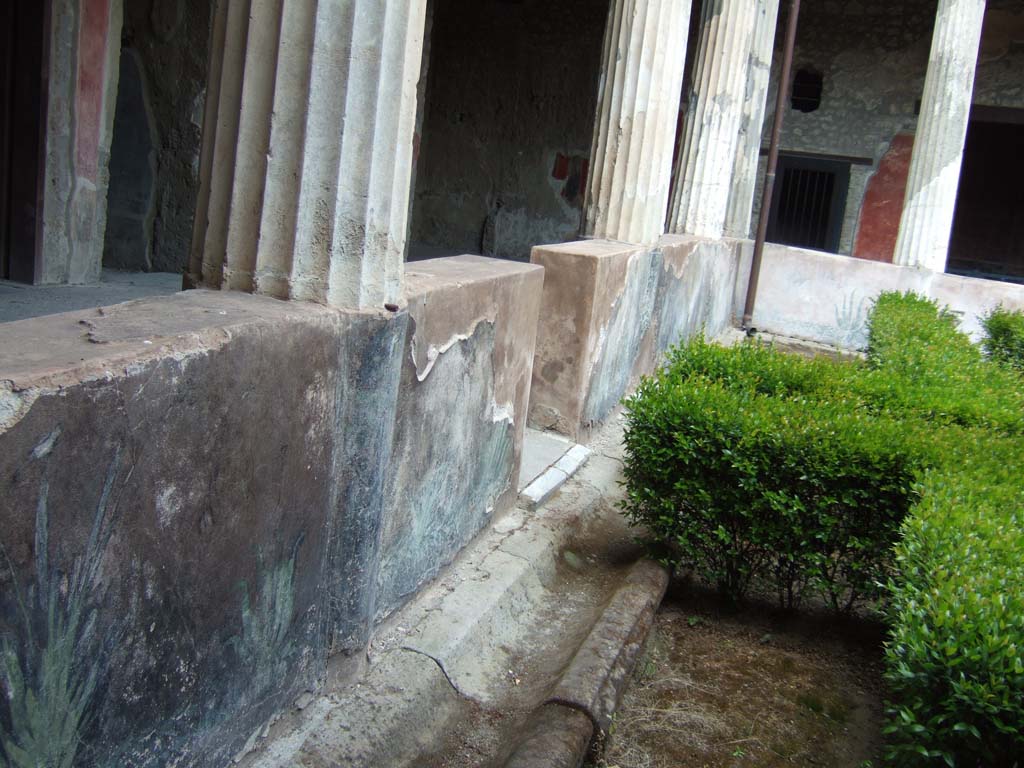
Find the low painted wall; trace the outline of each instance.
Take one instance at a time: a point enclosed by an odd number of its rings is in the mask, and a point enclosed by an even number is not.
[[[1016,309],[1024,309],[1024,285],[970,278],[784,246],[768,244],[765,249],[752,325],[761,331],[806,339],[843,348],[862,349],[867,343],[867,318],[874,299],[883,291],[913,291],[932,298],[961,316],[961,328],[976,339],[981,333],[980,317],[999,304]],[[737,315],[741,314],[746,291],[753,246],[750,241],[744,241],[734,299]]]
[[[385,510],[376,614],[379,619],[402,604],[484,526],[497,510],[508,508],[517,500],[517,482],[528,404],[544,271],[534,266],[474,256],[462,256],[411,263],[406,273],[406,293],[411,326],[404,349],[390,465],[385,484]]]
[[[434,576],[514,493],[533,355],[532,342],[543,275],[536,267],[479,259],[421,262],[409,280],[408,309],[395,313],[352,313],[240,294],[202,291],[4,325],[0,357],[0,741],[0,755],[23,764],[223,766],[302,691],[320,685],[330,653],[362,654],[374,625]]]
[[[733,322],[732,292],[736,277],[737,249],[733,241],[712,241],[680,236],[665,236],[654,249],[600,239],[534,248],[532,261],[546,269],[530,409],[530,422],[540,428],[553,429],[578,440],[586,438],[594,428],[603,422],[644,374],[653,370],[662,353],[672,344],[703,330],[713,336]]]

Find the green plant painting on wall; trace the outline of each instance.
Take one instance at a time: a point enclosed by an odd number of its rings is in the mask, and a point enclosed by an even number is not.
[[[107,472],[84,553],[75,559],[69,572],[62,572],[49,563],[49,483],[45,476],[40,486],[35,521],[35,561],[36,583],[23,591],[16,586],[17,635],[0,637],[0,675],[8,708],[9,728],[0,725],[0,767],[5,768],[72,768],[90,717],[90,705],[105,671],[104,659],[118,632],[116,627],[100,629],[97,612],[105,593],[99,574],[101,561],[110,538],[118,509],[113,489],[121,468],[121,452],[118,448]],[[36,452],[36,459],[47,455],[57,437],[52,435]],[[17,576],[7,552],[0,548],[12,577]]]
[[[259,552],[257,571],[258,588],[254,598],[250,597],[248,583],[242,582],[241,587],[243,592],[241,609],[242,633],[235,641],[236,650],[248,674],[247,699],[253,701],[260,699],[286,676],[296,649],[291,633],[293,623],[295,590],[294,579],[297,556],[303,538],[301,535],[295,542],[289,557],[269,567],[265,564],[263,555]]]

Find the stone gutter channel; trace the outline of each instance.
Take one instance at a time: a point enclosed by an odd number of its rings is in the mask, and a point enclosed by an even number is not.
[[[531,727],[506,763],[506,768],[578,768],[582,763],[595,736],[606,736],[613,721],[614,715],[653,624],[655,616],[668,584],[668,573],[663,567],[649,560],[642,560],[635,565],[623,585],[616,592],[555,689],[554,693],[537,714]]]
[[[250,750],[236,761],[250,768],[345,766],[397,768],[401,766],[556,768],[581,766],[593,741],[606,733],[645,642],[669,579],[663,568],[644,559],[616,506],[621,496],[621,423],[616,419],[593,439],[588,459],[535,509],[536,499],[524,495],[519,506],[487,528],[435,582],[383,626],[371,646],[365,668],[354,682],[350,674],[296,700],[295,709],[251,738]]]

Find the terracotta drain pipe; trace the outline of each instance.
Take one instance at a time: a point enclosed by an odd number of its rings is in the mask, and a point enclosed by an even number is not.
[[[791,0],[782,68],[779,85],[768,157],[768,162],[751,267],[741,325],[744,330],[750,331],[763,255],[777,171],[779,147],[785,112],[791,89],[791,74],[800,7],[800,0]]]

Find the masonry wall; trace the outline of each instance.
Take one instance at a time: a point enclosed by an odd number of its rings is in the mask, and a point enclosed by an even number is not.
[[[824,89],[820,109],[809,113],[787,108],[781,151],[860,158],[865,163],[852,165],[839,253],[851,254],[861,222],[863,200],[873,178],[886,157],[898,164],[906,134],[912,135],[917,123],[915,107],[923,91],[937,0],[834,0],[802,4],[793,72],[803,68],[816,70],[824,75]],[[990,0],[973,101],[977,105],[1024,108],[1024,52],[1015,42],[1024,39],[1024,5],[1017,0]],[[767,151],[780,73],[786,9],[782,8],[763,138],[763,151]],[[871,227],[877,216],[898,220],[903,201],[896,178],[896,194],[881,193],[892,201],[887,207],[870,209]],[[756,225],[761,196],[760,187],[755,198],[752,230]],[[758,182],[763,183],[764,157]],[[860,254],[872,259],[871,251]],[[892,179],[884,184],[891,189]]]
[[[732,299],[738,256],[735,242],[667,235],[652,249],[600,239],[534,248],[532,260],[546,269],[530,404],[530,421],[535,427],[554,430],[582,441],[611,416],[623,398],[638,384],[640,377],[653,371],[669,346],[702,332],[713,338],[733,323]]]
[[[608,0],[568,0],[556,3],[534,0],[512,3],[502,0],[435,0],[425,105],[413,208],[411,254],[445,251],[475,253],[528,261],[532,245],[572,240],[578,235],[592,136],[598,77]]]
[[[405,602],[514,498],[533,352],[529,323],[536,324],[541,274],[535,267],[480,261],[471,263],[424,263],[411,281],[408,311],[352,313],[230,292],[196,291],[108,308],[7,324],[0,356],[0,644],[0,753],[14,743],[32,764],[224,766],[299,694],[322,684],[329,655],[360,656],[376,623]],[[61,724],[47,717],[48,710],[69,715]],[[446,300],[458,294],[457,312]]]
[[[912,291],[933,299],[959,316],[961,329],[978,341],[982,333],[981,318],[999,304],[1009,309],[1024,309],[1024,285],[953,275],[869,260],[856,259],[804,249],[768,244],[765,248],[752,324],[758,331],[805,339],[846,349],[865,349],[867,342],[867,321],[873,302],[882,291]],[[743,244],[733,300],[736,311],[741,313],[746,293],[753,243],[747,241]]]

